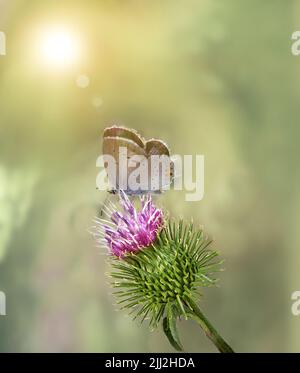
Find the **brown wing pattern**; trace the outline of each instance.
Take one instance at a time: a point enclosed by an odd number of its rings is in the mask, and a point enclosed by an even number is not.
[[[103,152],[105,165],[107,172],[110,185],[116,186],[112,188],[112,192],[116,192],[119,188],[120,185],[126,185],[131,173],[139,167],[138,162],[135,166],[127,167],[127,172],[118,172],[125,165],[119,164],[119,159],[120,151],[126,150],[128,159],[134,156],[139,156],[149,158],[148,167],[149,180],[154,181],[158,182],[155,190],[150,190],[148,185],[148,190],[141,190],[138,192],[159,192],[162,186],[162,181],[163,177],[161,171],[161,166],[151,167],[151,156],[158,155],[170,156],[169,148],[164,142],[158,139],[151,139],[146,141],[134,130],[128,129],[124,127],[113,126],[105,129],[103,136]],[[116,169],[116,179],[113,178],[112,171],[108,167],[107,157],[108,155],[113,157],[115,159]],[[167,179],[172,174],[174,166],[170,160],[170,166],[165,170]],[[126,191],[130,194],[130,190]]]

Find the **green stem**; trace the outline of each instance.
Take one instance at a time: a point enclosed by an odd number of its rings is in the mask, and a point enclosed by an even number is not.
[[[216,330],[205,316],[197,305],[196,303],[191,300],[189,300],[189,304],[192,309],[189,313],[192,318],[198,323],[205,333],[206,335],[214,344],[221,353],[235,353],[232,349],[226,342],[218,333]]]

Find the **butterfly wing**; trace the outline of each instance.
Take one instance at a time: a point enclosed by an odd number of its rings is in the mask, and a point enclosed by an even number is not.
[[[111,126],[113,127],[109,127],[105,128],[103,135],[103,138],[108,137],[116,137],[133,141],[136,144],[142,148],[146,147],[145,146],[145,143],[143,138],[137,133],[137,131],[123,127],[117,126]]]
[[[148,156],[155,155],[165,155],[170,156],[170,152],[168,147],[166,143],[165,144],[162,140],[156,139],[151,139],[147,141],[146,142],[145,146]]]
[[[151,190],[156,192],[161,190],[165,187],[171,184],[174,176],[174,165],[170,158],[170,152],[169,148],[167,144],[161,140],[157,139],[151,139],[146,142],[145,146],[149,161],[149,171],[151,179]],[[157,163],[157,158],[155,161],[155,157],[152,158],[152,156],[161,156],[162,163]]]
[[[103,152],[104,160],[109,182],[111,186],[111,192],[117,192],[120,188],[124,190],[123,186],[128,184],[128,180],[132,174],[140,165],[138,160],[148,159],[148,163],[146,171],[148,174],[148,179],[152,183],[145,189],[141,189],[138,182],[134,183],[134,179],[130,180],[131,188],[127,188],[126,194],[140,194],[152,192],[156,193],[160,193],[163,187],[170,184],[173,178],[174,170],[174,165],[170,158],[170,152],[168,147],[163,141],[156,139],[151,139],[146,142],[135,130],[117,126],[105,128],[103,136]],[[159,163],[151,156],[164,156],[164,167]],[[115,162],[116,168],[109,168],[109,156],[113,157]],[[120,155],[124,155],[124,151],[126,151],[126,164],[120,164]],[[128,159],[135,156],[136,164],[128,167]]]
[[[112,192],[117,192],[123,186],[127,185],[129,175],[139,166],[137,165],[129,167],[127,164],[128,159],[134,156],[143,158],[147,157],[143,140],[134,130],[130,130],[122,127],[114,127],[104,129],[103,142],[103,155],[108,177],[109,183],[112,189]],[[115,159],[116,169],[109,167],[108,156],[112,156]],[[120,155],[126,156],[126,165],[120,163]],[[114,170],[117,174],[113,175]],[[121,166],[121,172],[119,171]],[[126,191],[130,193],[130,190]],[[134,190],[138,188],[133,188]]]

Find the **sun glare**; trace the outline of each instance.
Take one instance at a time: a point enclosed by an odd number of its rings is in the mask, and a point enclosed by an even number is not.
[[[38,43],[38,53],[43,63],[44,63],[50,67],[62,69],[72,66],[78,62],[80,55],[80,45],[79,41],[73,33],[69,30],[65,28],[61,27],[49,27],[51,28],[42,31],[39,38]]]

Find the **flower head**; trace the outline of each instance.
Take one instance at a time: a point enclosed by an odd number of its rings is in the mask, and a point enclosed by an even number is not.
[[[119,195],[120,204],[123,210],[118,212],[116,208],[111,202],[103,208],[108,219],[97,219],[96,222],[98,226],[96,235],[98,238],[98,242],[108,247],[110,253],[120,258],[127,253],[134,253],[144,248],[149,246],[156,240],[158,232],[162,229],[164,222],[163,212],[154,205],[150,195],[140,197],[141,208],[138,211],[125,193],[122,190]]]
[[[187,224],[181,220],[179,223],[170,221],[166,223],[163,230],[158,234],[157,239],[151,248],[143,250],[137,255],[131,255],[123,262],[115,261],[111,264],[114,270],[111,275],[115,281],[111,284],[118,289],[116,296],[122,308],[127,309],[142,319],[150,318],[150,326],[155,327],[163,316],[170,311],[172,315],[178,316],[182,315],[186,316],[191,309],[193,304],[200,294],[200,288],[215,285],[214,273],[219,271],[221,262],[216,251],[207,249],[211,242],[202,230],[194,229],[193,223]]]

